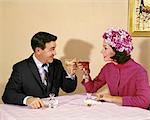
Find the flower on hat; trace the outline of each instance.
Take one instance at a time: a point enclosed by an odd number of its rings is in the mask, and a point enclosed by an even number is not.
[[[103,35],[103,37],[106,43],[110,45],[110,46],[115,48],[117,51],[121,52],[125,51],[127,54],[131,54],[129,53],[133,50],[132,39],[129,33],[126,31],[122,29],[116,28],[111,28],[107,30]]]

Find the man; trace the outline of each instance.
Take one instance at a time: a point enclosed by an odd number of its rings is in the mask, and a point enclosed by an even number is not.
[[[56,97],[57,95],[58,97],[59,89],[60,88],[67,93],[72,92],[76,89],[77,83],[77,78],[75,74],[77,67],[75,64],[71,65],[69,70],[67,73],[64,69],[60,60],[53,58],[56,54],[56,43],[57,37],[53,35],[46,32],[39,32],[33,36],[31,40],[31,45],[34,52],[30,57],[20,62],[19,62],[13,66],[13,70],[9,80],[6,86],[2,99],[4,103],[22,105],[26,105],[36,109],[42,107],[44,107],[44,104],[41,98],[48,97],[50,93],[54,93]]]

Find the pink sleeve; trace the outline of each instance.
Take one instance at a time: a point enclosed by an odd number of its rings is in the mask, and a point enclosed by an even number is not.
[[[82,83],[84,86],[86,90],[86,92],[93,93],[97,91],[99,89],[104,85],[106,84],[105,78],[104,75],[105,71],[104,73],[104,69],[101,70],[101,71],[95,79],[93,80],[90,79],[90,81],[86,83],[85,83],[83,79]]]

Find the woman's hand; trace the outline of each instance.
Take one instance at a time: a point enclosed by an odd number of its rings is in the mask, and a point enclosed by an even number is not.
[[[98,92],[100,93],[96,93],[97,100],[101,100],[99,101],[103,100],[103,101],[116,103],[122,105],[122,97],[118,96],[113,96],[107,93],[102,93]]]
[[[85,68],[85,64],[84,66],[81,62],[78,62],[78,67],[82,72],[83,75],[82,78],[83,79],[85,83],[89,81],[90,80],[90,76],[89,72],[90,74],[89,63]]]
[[[108,94],[104,93],[96,93],[96,97],[98,98],[95,98],[99,101],[100,100],[101,102],[101,100],[109,102],[112,102],[113,96],[111,96],[111,95],[107,93]]]

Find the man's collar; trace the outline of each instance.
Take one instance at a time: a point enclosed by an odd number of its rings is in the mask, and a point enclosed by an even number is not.
[[[36,64],[38,68],[41,67],[42,67],[43,63],[38,60],[35,55],[34,53],[33,55],[33,59]]]

